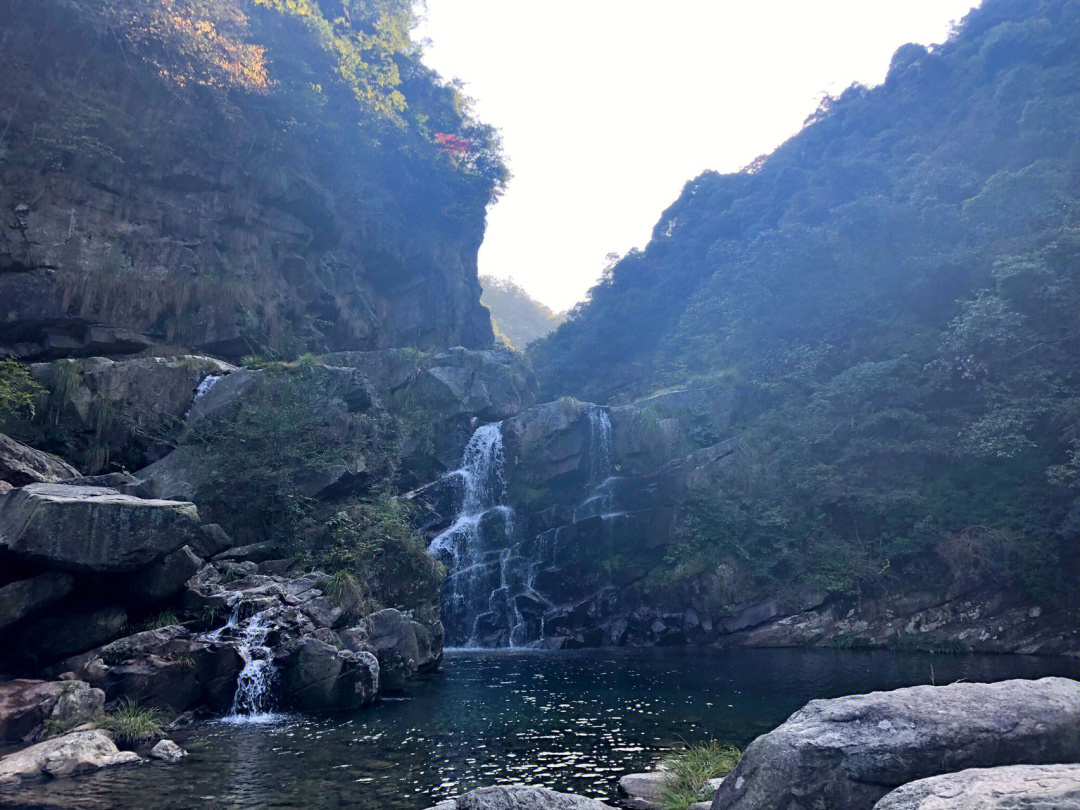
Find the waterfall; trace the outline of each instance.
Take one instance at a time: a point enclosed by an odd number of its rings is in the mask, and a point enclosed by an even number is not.
[[[513,512],[502,502],[505,498],[504,450],[500,423],[481,426],[475,431],[465,448],[460,468],[446,475],[460,480],[463,491],[461,506],[452,525],[433,539],[428,552],[448,562],[451,572],[444,586],[444,610],[449,640],[476,645],[478,621],[503,577],[501,563],[507,538],[513,534]]]
[[[184,414],[185,420],[195,405],[218,381],[222,379],[224,375],[219,375],[209,374],[201,380],[194,393],[192,400]]]
[[[227,632],[235,637],[235,646],[243,662],[243,667],[239,673],[231,707],[224,720],[233,723],[253,723],[264,722],[277,718],[270,712],[273,687],[276,676],[272,650],[266,643],[271,627],[264,613],[258,612],[244,619],[240,619],[240,602],[237,602],[226,625],[210,635],[218,640]]]
[[[575,510],[573,518],[575,522],[592,517],[600,517],[604,520],[619,516],[624,513],[614,511],[615,491],[620,477],[615,474],[611,422],[607,410],[597,407],[588,412],[590,448],[590,478],[592,488],[586,497]]]

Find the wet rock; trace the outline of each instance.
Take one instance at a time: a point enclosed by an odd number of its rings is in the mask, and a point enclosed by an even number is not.
[[[505,785],[478,789],[435,805],[428,810],[613,810],[609,806],[599,801],[574,794],[560,793],[544,788],[525,785]]]
[[[167,739],[162,739],[150,749],[149,754],[150,758],[161,760],[167,762],[175,762],[186,756],[187,752],[180,746],[171,740]]]
[[[201,569],[203,562],[187,545],[161,558],[133,575],[128,584],[128,595],[133,601],[143,607],[160,604],[171,600],[182,592],[187,581]]]
[[[105,488],[70,486],[59,484],[32,484],[0,496],[0,547],[22,558],[66,570],[116,573],[138,569],[186,544],[199,528],[199,516],[193,503],[134,498]]]
[[[375,656],[370,653],[339,649],[311,635],[303,638],[295,652],[283,664],[284,691],[287,702],[304,710],[320,712],[353,710],[368,705],[376,699],[379,691],[379,664]]]
[[[77,680],[54,681],[14,680],[0,683],[0,744],[32,741],[41,735],[46,724],[55,729],[70,728],[97,715],[103,708],[105,696],[101,690],[93,688],[85,682]]]
[[[736,769],[723,781],[714,798],[712,810],[792,810],[827,807],[831,810],[864,810],[894,788],[911,781],[967,768],[1015,764],[1048,764],[1080,760],[1080,683],[1062,678],[1046,678],[1034,681],[1014,680],[993,684],[960,683],[941,687],[924,686],[810,702],[775,730],[754,740]]]
[[[874,806],[874,810],[1080,810],[1080,764],[1059,765],[1017,765],[983,769],[971,769],[910,782],[889,793]]]
[[[52,604],[71,592],[74,583],[71,575],[61,572],[51,571],[32,578],[11,583],[0,588],[0,628],[3,628]]]
[[[101,730],[84,730],[73,732],[41,742],[0,759],[0,786],[15,785],[21,782],[49,777],[56,778],[72,776],[118,765],[140,762],[142,758],[130,751],[121,752],[107,733]]]
[[[32,448],[0,433],[0,479],[16,487],[34,483],[53,483],[78,477],[80,472],[58,457]]]

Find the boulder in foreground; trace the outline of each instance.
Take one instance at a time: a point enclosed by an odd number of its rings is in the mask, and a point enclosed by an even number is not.
[[[711,810],[868,810],[887,792],[907,782],[965,769],[1017,764],[1049,764],[1080,761],[1080,683],[1062,677],[1036,680],[1012,680],[994,684],[961,683],[938,687],[924,686],[810,702],[773,731],[754,740],[736,769],[720,784]]]
[[[597,800],[573,794],[560,793],[544,788],[525,785],[506,785],[478,789],[435,805],[428,810],[612,810],[609,806]]]
[[[0,496],[0,546],[21,557],[64,570],[116,573],[135,570],[181,547],[198,534],[201,527],[197,509],[193,503],[135,498],[101,487],[54,484],[32,484]]]
[[[982,769],[970,769],[911,782],[889,793],[874,806],[874,810],[1080,810],[1080,764],[1058,765],[1019,765]]]
[[[107,733],[101,730],[79,730],[41,742],[0,759],[0,786],[17,785],[21,782],[49,777],[57,778],[81,774],[107,767],[141,761],[141,757],[130,751],[120,751]]]

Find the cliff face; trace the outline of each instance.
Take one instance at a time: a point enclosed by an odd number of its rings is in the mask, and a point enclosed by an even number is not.
[[[493,341],[489,318],[479,302],[476,262],[492,180],[443,150],[404,113],[380,114],[335,83],[336,72],[320,62],[319,39],[274,4],[221,0],[205,5],[221,19],[195,17],[199,4],[156,0],[115,18],[82,2],[4,0],[0,29],[5,54],[0,69],[0,302],[0,353],[35,359],[134,352],[155,346],[175,346],[232,358],[247,354],[382,348],[394,345],[487,347]],[[188,52],[208,45],[183,27],[161,36],[139,16],[158,6],[185,21],[242,24],[234,46],[257,49],[239,62],[240,77],[210,80],[191,67]],[[453,111],[454,95],[406,51],[393,55],[400,80],[393,90],[449,132],[472,124]]]

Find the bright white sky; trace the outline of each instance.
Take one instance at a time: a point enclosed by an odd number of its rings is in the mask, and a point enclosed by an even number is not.
[[[480,256],[480,273],[512,278],[553,309],[562,310],[581,300],[603,270],[606,254],[644,246],[662,211],[677,197],[684,183],[704,170],[735,171],[786,140],[816,108],[823,93],[836,94],[854,82],[880,84],[896,47],[908,42],[939,43],[976,2],[972,0],[510,0],[427,0],[426,20],[416,33],[431,40],[424,60],[447,78],[462,78],[480,119],[501,128],[513,178],[504,197],[489,211],[489,225]]]

